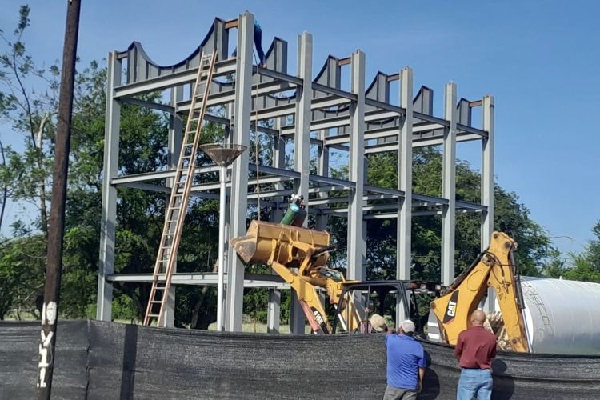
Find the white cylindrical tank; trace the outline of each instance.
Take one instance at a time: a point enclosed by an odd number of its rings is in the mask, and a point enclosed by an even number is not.
[[[588,282],[579,282],[560,279],[521,277],[523,297],[525,305],[524,316],[532,353],[571,354],[600,354],[600,284]]]

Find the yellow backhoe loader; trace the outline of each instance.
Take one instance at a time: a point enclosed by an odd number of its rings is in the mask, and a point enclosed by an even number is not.
[[[488,288],[492,288],[495,292],[502,316],[503,326],[500,332],[496,332],[497,336],[505,336],[508,343],[508,349],[518,352],[529,352],[529,347],[526,328],[522,312],[524,307],[519,276],[516,272],[513,252],[516,248],[516,242],[506,234],[497,231],[492,234],[489,248],[480,254],[473,264],[468,268],[445,290],[443,295],[431,302],[431,310],[437,320],[442,341],[452,345],[456,344],[459,333],[468,327],[469,316],[479,305],[487,293]]]
[[[308,229],[292,225],[264,222],[253,220],[245,236],[231,240],[231,245],[245,264],[265,264],[269,266],[290,285],[297,295],[299,302],[314,333],[357,332],[362,333],[371,332],[368,318],[370,313],[377,312],[383,314],[384,302],[393,309],[401,309],[404,316],[408,317],[415,308],[410,306],[408,293],[430,289],[432,284],[401,281],[370,281],[366,282],[347,280],[341,272],[327,267],[330,251],[335,250],[330,244],[330,236],[327,232]],[[327,317],[325,297],[336,311],[332,326]],[[339,323],[340,329],[336,330]]]

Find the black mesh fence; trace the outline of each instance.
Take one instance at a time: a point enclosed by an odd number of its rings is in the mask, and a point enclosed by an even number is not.
[[[58,329],[55,370],[52,391],[52,399],[362,399],[381,399],[385,388],[385,348],[383,335],[332,335],[328,336],[247,334],[237,334],[153,328],[93,321],[69,321],[60,323]],[[551,356],[502,353],[494,364],[494,399],[600,399],[600,357]],[[0,323],[0,399],[29,399],[34,398],[41,324],[37,323]],[[456,361],[448,347],[424,343],[431,360],[420,399],[454,399],[459,372]]]
[[[41,339],[41,322],[34,323],[28,322],[20,323],[0,323],[0,399],[35,399],[39,357],[38,349]],[[68,321],[59,325],[57,335],[57,346],[55,354],[55,363],[57,367],[54,371],[53,399],[84,399],[86,395],[89,336],[89,321]]]

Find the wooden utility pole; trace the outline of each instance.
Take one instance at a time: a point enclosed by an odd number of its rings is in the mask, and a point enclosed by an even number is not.
[[[57,129],[55,141],[55,155],[48,235],[44,300],[42,311],[42,321],[41,342],[39,346],[39,353],[40,357],[38,365],[37,392],[39,400],[46,400],[50,399],[53,371],[59,296],[61,282],[62,258],[67,181],[74,88],[75,67],[77,48],[80,11],[80,0],[68,0],[67,8],[65,38],[63,52],[61,82],[59,99]]]

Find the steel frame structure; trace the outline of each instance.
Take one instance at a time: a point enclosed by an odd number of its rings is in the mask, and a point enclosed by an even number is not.
[[[158,66],[150,60],[139,43],[132,43],[127,50],[110,52],[108,58],[108,83],[102,199],[103,205],[99,263],[98,320],[111,320],[112,282],[147,282],[152,275],[120,275],[114,273],[116,208],[119,186],[169,193],[169,182],[174,175],[182,137],[181,116],[187,115],[191,102],[185,89],[194,81],[202,52],[219,52],[208,106],[224,108],[224,115],[208,114],[205,119],[224,125],[229,142],[250,147],[252,129],[273,137],[273,165],[256,165],[245,151],[230,168],[227,224],[230,238],[245,234],[248,203],[273,209],[273,218],[277,221],[286,205],[285,197],[296,191],[308,199],[307,209],[316,219],[317,229],[324,229],[330,216],[347,216],[349,249],[347,255],[348,279],[365,279],[366,229],[365,220],[371,218],[396,218],[398,222],[397,279],[410,279],[411,219],[421,215],[441,214],[442,218],[442,282],[447,285],[454,280],[454,243],[456,214],[464,212],[481,213],[481,247],[486,248],[493,229],[494,189],[494,100],[488,94],[478,101],[457,100],[457,84],[446,84],[443,118],[433,115],[433,90],[423,86],[414,94],[412,69],[407,67],[394,74],[378,73],[367,87],[365,73],[365,54],[359,50],[344,58],[329,56],[313,80],[313,39],[310,33],[299,34],[297,77],[287,73],[288,43],[276,37],[268,50],[266,68],[253,65],[253,15],[245,12],[233,21],[217,19],[196,51],[182,61],[172,66]],[[120,108],[123,103],[135,104],[170,113],[172,118],[169,136],[170,170],[134,175],[121,175],[117,160],[119,152]],[[243,287],[248,286],[272,287],[271,299],[279,299],[279,291],[288,287],[267,277],[261,282],[255,277],[245,278],[243,266],[229,248],[227,258],[226,330],[241,331]],[[481,140],[481,204],[456,200],[456,143]],[[412,192],[413,147],[442,146],[443,157],[442,198]],[[396,190],[368,185],[366,155],[383,152],[398,152],[398,184]],[[348,153],[349,177],[341,180],[330,176],[330,152],[335,150]],[[217,281],[208,274],[174,274],[174,284],[213,284]],[[218,199],[219,182],[206,182],[193,187],[193,196]],[[142,99],[144,94],[169,91],[170,105]],[[229,41],[233,27],[237,29],[237,57],[230,57]],[[482,110],[482,127],[472,127],[471,118],[474,107]],[[342,89],[342,71],[345,67],[350,73],[350,90]],[[197,168],[198,175],[217,171],[217,165]],[[296,330],[303,332],[302,316],[297,312]],[[391,93],[391,83],[397,81],[400,93]],[[293,169],[285,166],[286,157],[293,156]],[[172,311],[167,317],[167,325],[173,325]],[[317,165],[317,173],[311,172],[311,161]],[[269,315],[273,314],[279,305],[271,305]],[[391,97],[395,95],[399,105],[392,105]],[[249,176],[258,170],[259,178]],[[157,180],[165,182],[165,186],[156,185]],[[311,155],[311,149],[316,149],[316,156]]]

